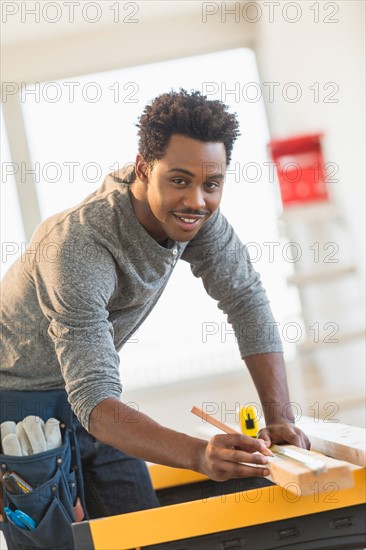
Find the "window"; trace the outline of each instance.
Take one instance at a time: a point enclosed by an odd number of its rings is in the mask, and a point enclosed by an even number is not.
[[[9,267],[20,255],[25,246],[25,238],[22,220],[20,211],[15,179],[14,174],[16,169],[15,165],[11,162],[11,158],[5,125],[3,122],[1,125],[1,153],[2,163],[1,168],[2,172],[1,183],[1,260],[1,279]],[[3,121],[3,114],[1,111],[1,120]]]

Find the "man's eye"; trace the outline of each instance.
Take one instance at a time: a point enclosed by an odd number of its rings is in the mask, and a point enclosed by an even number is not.
[[[180,178],[175,178],[174,177],[173,182],[179,184],[177,185],[182,185],[186,183],[186,181],[184,179]]]
[[[220,183],[213,181],[207,181],[205,184],[206,187],[211,190],[218,188],[220,188]]]

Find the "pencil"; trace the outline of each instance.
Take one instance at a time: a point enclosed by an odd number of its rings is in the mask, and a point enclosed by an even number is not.
[[[218,420],[212,416],[206,413],[198,407],[194,405],[191,411],[191,412],[205,421],[218,428],[222,431],[228,434],[236,434],[240,433],[240,432],[230,427]]]
[[[228,434],[237,434],[244,435],[238,431],[223,423],[207,413],[206,413],[196,406],[193,406],[191,412],[205,421],[218,428],[222,431]],[[273,456],[273,453],[267,448],[263,442],[264,445],[261,453],[268,456]]]

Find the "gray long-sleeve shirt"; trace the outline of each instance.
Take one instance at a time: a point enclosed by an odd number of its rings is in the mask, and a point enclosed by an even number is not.
[[[131,179],[131,169],[108,174],[100,188],[81,203],[42,222],[35,232],[26,251],[9,269],[2,282],[1,389],[33,390],[37,391],[66,388],[71,406],[83,425],[88,430],[89,414],[97,404],[108,397],[120,397],[122,389],[120,378],[118,351],[142,323],[157,302],[179,258],[189,262],[194,275],[202,278],[206,290],[226,314],[235,332],[242,357],[258,353],[282,351],[281,343],[264,289],[250,262],[245,248],[219,210],[206,222],[192,241],[183,243],[168,240],[166,247],[160,245],[148,234],[136,218],[130,198],[127,181]]]

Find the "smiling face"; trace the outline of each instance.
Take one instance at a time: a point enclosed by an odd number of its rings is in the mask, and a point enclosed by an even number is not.
[[[149,234],[158,242],[162,242],[168,237],[176,241],[189,241],[194,237],[202,226],[218,207],[220,203],[223,189],[226,161],[226,154],[224,144],[213,142],[203,142],[174,133],[169,142],[164,157],[156,161],[151,170],[141,155],[137,155],[136,162],[136,180],[130,187],[133,205],[137,218]]]

